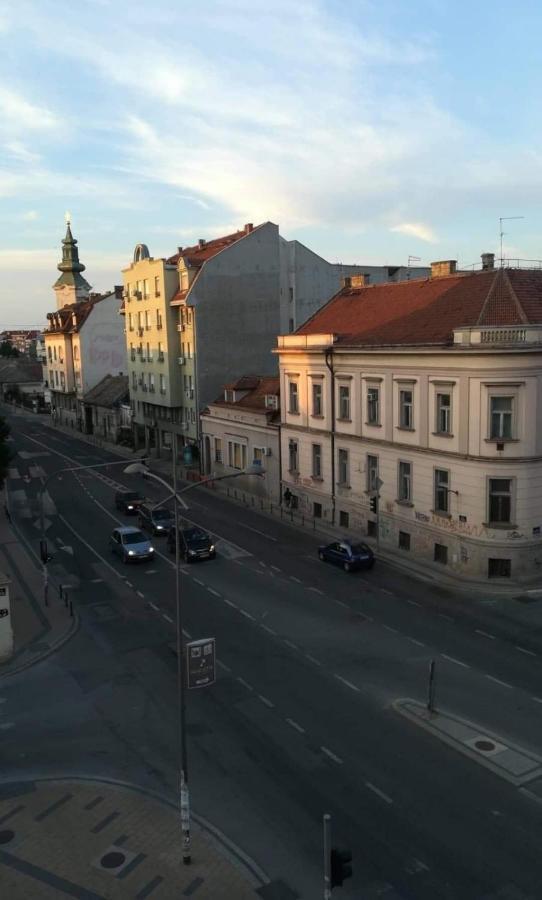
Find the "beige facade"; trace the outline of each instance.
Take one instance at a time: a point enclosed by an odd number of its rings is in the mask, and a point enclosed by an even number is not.
[[[282,483],[293,492],[299,509],[326,522],[359,535],[379,536],[381,547],[445,566],[470,577],[511,576],[515,579],[538,577],[542,566],[542,356],[539,328],[521,329],[515,341],[510,329],[479,328],[476,335],[468,329],[456,329],[452,348],[348,348],[337,345],[334,334],[289,335],[279,338],[282,414]]]

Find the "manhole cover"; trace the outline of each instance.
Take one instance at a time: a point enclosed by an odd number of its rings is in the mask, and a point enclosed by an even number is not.
[[[103,868],[110,869],[118,868],[122,866],[125,861],[126,857],[123,853],[116,851],[106,853],[101,859],[100,862]]]
[[[496,746],[494,743],[488,740],[478,740],[474,743],[474,747],[478,750],[484,752],[490,752],[495,750]]]
[[[12,830],[7,829],[0,831],[0,845],[6,844],[10,842],[14,838],[15,834]]]

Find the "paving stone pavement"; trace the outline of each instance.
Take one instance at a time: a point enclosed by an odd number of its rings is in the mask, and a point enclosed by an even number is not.
[[[128,898],[135,900],[166,900],[190,897],[196,900],[256,900],[265,895],[265,878],[255,865],[237,855],[239,851],[219,836],[192,822],[192,865],[182,865],[179,815],[172,805],[134,787],[103,781],[71,778],[0,784],[0,871],[1,897],[11,900],[36,900],[69,897],[85,900],[114,900]]]

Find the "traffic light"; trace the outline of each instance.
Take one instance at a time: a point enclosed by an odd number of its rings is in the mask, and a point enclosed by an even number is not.
[[[377,498],[378,497],[374,496],[370,498],[370,510],[373,514],[377,512]]]
[[[351,864],[352,858],[352,854],[350,850],[333,847],[331,850],[331,888],[338,886],[342,886],[344,880],[352,877],[352,868]]]

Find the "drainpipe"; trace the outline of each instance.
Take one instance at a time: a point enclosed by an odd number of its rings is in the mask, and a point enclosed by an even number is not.
[[[330,436],[331,458],[331,499],[332,503],[331,514],[331,524],[335,525],[335,431],[335,374],[333,364],[333,346],[325,349],[325,363],[331,375],[331,425]]]

